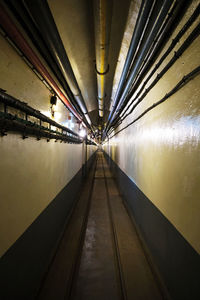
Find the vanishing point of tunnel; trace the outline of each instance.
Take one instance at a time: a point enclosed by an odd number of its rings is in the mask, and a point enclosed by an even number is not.
[[[200,300],[200,0],[0,0],[0,300]]]

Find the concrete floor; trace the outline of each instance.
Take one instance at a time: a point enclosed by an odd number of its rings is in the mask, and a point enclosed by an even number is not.
[[[102,152],[98,152],[96,164],[94,164],[80,194],[80,198],[73,212],[56,255],[40,291],[39,299],[55,299],[59,300],[64,299],[90,300],[109,299],[116,300],[121,299],[152,300],[163,299],[162,294],[157,284],[157,281],[152,272],[147,260],[133,224],[123,204],[122,198],[110,171]]]

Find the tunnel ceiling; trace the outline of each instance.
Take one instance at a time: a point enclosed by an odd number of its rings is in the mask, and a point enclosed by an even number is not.
[[[124,115],[129,107],[130,102],[136,100],[143,89],[138,90],[145,77],[151,69],[164,46],[186,10],[190,2],[186,0],[89,0],[19,0],[0,0],[7,12],[1,12],[1,22],[5,30],[14,42],[22,52],[45,79],[52,89],[51,91],[57,95],[77,119],[90,129],[91,135],[104,139],[114,131],[125,119]],[[151,76],[153,76],[158,67],[156,64]],[[13,22],[9,21],[10,16]]]
[[[45,40],[46,36],[41,27],[41,20],[46,19],[45,14],[48,9],[55,23],[60,39],[70,63],[81,94],[90,118],[93,125],[98,126],[99,120],[102,125],[102,118],[99,118],[98,103],[97,75],[96,70],[95,35],[95,19],[100,12],[95,11],[95,1],[97,6],[108,1],[88,0],[50,0],[46,1],[34,0],[26,0],[22,1],[8,0],[9,1],[0,0],[22,33],[31,43],[41,56],[46,62],[50,70],[54,72],[52,64],[46,58],[50,56],[52,60],[52,53],[41,52],[41,41],[35,33],[35,30],[38,31],[39,36],[44,42],[44,47],[51,48],[49,43],[58,44],[54,41]],[[113,82],[125,28],[129,11],[131,0],[115,0],[110,2],[112,6],[111,10],[106,12],[105,29],[109,31],[109,42],[107,51],[109,70],[106,75],[105,89],[104,114],[103,121],[106,122],[110,108]],[[55,52],[56,62],[60,59]],[[51,27],[48,28],[48,21],[46,31],[51,31]],[[70,84],[68,85],[74,95],[78,93],[72,91]],[[131,1],[140,4],[141,0]],[[62,73],[62,66],[58,72]],[[62,74],[58,76],[64,77]],[[63,88],[62,81],[61,88]],[[43,3],[44,7],[40,4]],[[53,59],[55,63],[55,57]]]
[[[80,89],[88,109],[88,111],[96,110],[97,108],[96,76],[94,67],[95,61],[95,51],[93,27],[93,22],[92,9],[90,1],[82,1],[78,0],[72,1],[58,0],[60,1],[50,0],[48,3],[54,18],[55,22],[60,34],[63,43],[67,53]]]
[[[54,18],[57,27],[71,64],[79,86],[89,112],[94,124],[98,117],[97,78],[95,68],[95,63],[96,59],[95,54],[95,42],[93,0],[84,1],[80,0],[48,0],[48,3]],[[109,16],[111,20],[111,28],[109,50],[109,56],[108,60],[109,66],[109,71],[107,75],[106,88],[106,94],[105,111],[109,109],[113,80],[122,40],[130,3],[129,0],[123,1],[113,1],[112,15]]]

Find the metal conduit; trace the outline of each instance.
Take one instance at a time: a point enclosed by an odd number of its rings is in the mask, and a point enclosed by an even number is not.
[[[120,78],[121,84],[120,90],[117,91],[117,95],[115,95],[115,105],[113,105],[112,109],[109,115],[108,121],[105,129],[107,136],[111,126],[113,126],[113,123],[116,123],[115,120],[116,117],[114,116],[116,108],[118,104],[124,88],[126,84],[128,77],[129,79],[130,72],[140,52],[143,47],[151,29],[155,18],[159,12],[162,4],[155,0],[146,1],[146,7],[145,4],[145,0],[143,0],[142,4],[141,4],[136,23],[131,41],[130,46],[132,49],[130,53],[128,49],[127,57],[125,61],[126,65],[126,69],[122,77]],[[140,31],[138,36],[137,31]],[[148,4],[152,5],[148,7]],[[122,73],[125,70],[123,69]],[[128,60],[126,64],[127,58]]]
[[[61,91],[58,86],[45,67],[35,53],[31,48],[23,36],[17,28],[10,18],[2,5],[0,5],[0,23],[6,32],[9,36],[24,54],[30,61],[36,69],[49,84],[61,100],[68,108],[78,120],[82,121],[81,117],[72,106],[69,102],[68,100]]]
[[[170,60],[156,77],[144,92],[141,96],[137,98],[137,102],[135,103],[136,104],[132,103],[133,105],[129,113],[126,114],[123,118],[123,119],[132,112],[135,108],[144,98],[148,93],[163,76],[170,68],[183,53],[200,34],[200,22],[194,29],[191,33],[183,43],[180,47],[174,54],[172,58]]]
[[[143,90],[146,84],[152,77],[155,72],[159,67],[163,61],[171,52],[180,39],[183,35],[197,18],[199,16],[200,12],[200,5],[198,5],[196,9],[190,18],[178,33],[177,35],[172,41],[169,47],[160,59],[145,81],[141,88],[121,116],[113,121],[113,125],[112,127],[116,128],[120,124],[121,124],[128,115],[130,115],[140,102],[142,102],[145,97],[149,92],[170,68],[179,58],[184,52],[192,43],[199,35],[200,31],[200,24],[198,24],[186,39],[177,51],[176,51],[171,59],[157,75],[150,85],[149,85],[147,89]],[[126,113],[127,111],[131,106],[132,104],[132,107],[128,113]],[[109,134],[111,134],[111,128]],[[140,93],[141,95],[139,98]],[[114,130],[113,128],[112,131]]]
[[[128,124],[116,132],[111,136],[108,138],[110,139],[112,138],[130,126],[139,120],[150,111],[167,100],[184,86],[190,81],[198,75],[200,74],[200,66],[197,66],[196,68],[191,71],[191,72],[184,76],[183,77],[165,96],[158,101],[153,104],[145,110],[136,118]]]
[[[5,3],[19,21],[19,22],[30,38],[31,40],[39,51],[42,56],[50,67],[56,77],[66,93],[71,103],[78,112],[79,114],[83,114],[80,108],[75,100],[71,91],[61,71],[55,62],[48,48],[42,38],[39,31],[36,26],[32,19],[29,15],[27,11],[22,2],[13,0],[6,0]]]
[[[143,69],[140,75],[134,83],[134,85],[132,88],[126,100],[125,98],[124,104],[121,106],[119,114],[120,114],[120,118],[123,117],[126,112],[141,93],[144,89],[147,83],[152,77],[153,75],[158,69],[164,60],[167,56],[172,50],[180,39],[180,38],[184,33],[190,26],[192,22],[196,19],[199,13],[200,9],[200,4],[197,8],[187,23],[184,25],[183,30],[181,30],[177,36],[173,39],[170,46],[166,52],[164,54],[159,61],[153,68],[153,69],[147,77],[141,87],[137,93],[137,95],[132,99],[130,104],[128,104],[128,103],[136,90],[137,89],[152,65],[155,61],[159,54],[165,41],[165,36],[169,37],[171,35],[172,31],[176,26],[178,24],[177,20],[180,16],[181,13],[185,12],[186,9],[188,5],[191,1],[186,0],[184,1],[180,1],[182,2],[177,1],[177,5],[174,12],[170,18],[169,23],[156,44],[154,49],[152,50],[149,58],[146,65],[143,66]],[[160,45],[161,42],[161,47]]]
[[[6,132],[9,131],[14,131],[21,132],[23,136],[23,139],[27,138],[27,134],[36,135],[38,140],[42,137],[46,137],[48,139],[52,139],[64,141],[66,142],[81,143],[82,141],[77,133],[62,125],[49,118],[34,108],[4,92],[0,91],[0,102],[4,104],[4,111],[0,111],[0,133],[2,136],[7,135]],[[16,113],[9,113],[8,110],[9,107],[16,108],[21,113],[22,111],[25,115],[23,118],[18,116]],[[39,120],[29,120],[29,116],[34,117]],[[48,127],[43,125],[41,122],[48,123]],[[57,130],[51,128],[51,126],[56,127]],[[61,129],[59,131],[57,129]]]
[[[133,81],[142,64],[145,57],[148,52],[149,48],[153,42],[170,8],[173,2],[173,0],[165,0],[158,15],[157,19],[154,24],[150,33],[140,53],[139,54],[137,59],[133,65],[132,69],[128,78],[127,81],[126,85],[121,96],[117,106],[110,121],[110,126],[108,126],[107,131],[108,132],[116,113],[120,108],[130,89]]]
[[[39,111],[35,109],[23,102],[12,96],[7,94],[7,93],[0,91],[0,101],[5,104],[4,105],[15,108],[21,111],[30,116],[36,117],[37,118],[44,122],[46,122],[53,126],[54,126],[63,130],[75,136],[79,137],[79,135],[73,131],[66,127],[56,122],[45,115],[43,114]]]
[[[53,130],[45,128],[45,127],[37,125],[32,122],[28,121],[23,121],[25,120],[16,117],[9,114],[1,113],[0,111],[0,128],[1,136],[6,136],[8,131],[9,132],[17,132],[22,134],[22,138],[25,139],[29,137],[27,136],[34,136],[36,137],[38,141],[42,138],[46,138],[48,143],[50,139],[54,139],[56,141],[60,140],[60,142],[79,144],[83,141],[79,138],[68,136],[69,135],[63,133],[59,133]]]
[[[171,8],[156,37],[154,41],[149,49],[148,53],[145,58],[139,71],[133,82],[130,90],[128,94],[124,100],[118,112],[118,116],[115,120],[119,119],[119,116],[121,113],[125,108],[130,99],[133,95],[135,91],[139,86],[144,77],[148,71],[155,61],[165,43],[166,37],[170,36],[172,32],[172,29],[174,29],[175,25],[174,23],[177,23],[177,17],[180,16],[180,12],[185,10],[189,1],[187,0],[182,0],[181,2],[178,0],[171,6]],[[140,89],[141,91],[144,87]],[[159,67],[156,64],[157,68]],[[115,121],[114,119],[113,124]]]
[[[72,92],[74,97],[85,116],[85,117],[90,126],[91,125],[91,121],[89,117],[87,109],[79,87],[74,74],[69,60],[64,47],[58,31],[52,15],[46,0],[41,1],[39,0],[25,0],[24,3],[26,8],[30,15],[33,19],[38,28],[51,53],[54,58],[67,81],[68,84]]]
[[[127,75],[129,69],[139,42],[145,26],[146,21],[153,3],[155,1],[151,0],[143,0],[141,5],[140,8],[137,20],[135,27],[134,33],[133,33],[129,49],[127,55],[126,59],[120,79],[118,87],[115,95],[113,107],[110,113],[108,119],[108,123],[110,120],[118,103]]]
[[[108,58],[109,44],[111,27],[112,11],[112,1],[100,0],[94,0],[94,6],[95,28],[95,34],[96,56],[96,68],[97,78],[98,96],[99,116],[103,118],[104,112],[104,103],[105,97],[106,75],[109,70]]]

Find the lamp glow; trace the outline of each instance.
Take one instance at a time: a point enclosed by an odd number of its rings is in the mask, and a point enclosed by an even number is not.
[[[86,135],[86,131],[83,129],[81,129],[79,133],[80,138],[81,137],[85,137]]]

